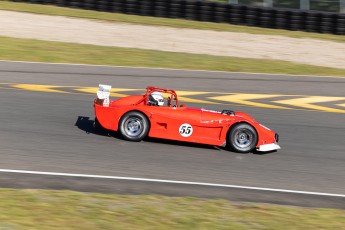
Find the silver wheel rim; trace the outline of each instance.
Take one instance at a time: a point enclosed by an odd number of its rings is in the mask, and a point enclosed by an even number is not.
[[[141,133],[143,128],[142,121],[138,118],[130,118],[128,119],[127,119],[124,125],[125,131],[128,136],[133,137],[138,137]]]
[[[252,144],[254,137],[252,132],[247,129],[240,129],[235,132],[234,139],[235,144],[242,149],[244,149],[248,147]]]

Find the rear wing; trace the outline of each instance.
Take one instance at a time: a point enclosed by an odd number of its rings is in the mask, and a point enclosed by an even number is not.
[[[99,84],[99,88],[97,92],[97,95],[98,99],[102,101],[102,105],[106,107],[109,107],[110,99],[109,99],[111,87],[111,85],[107,85]]]

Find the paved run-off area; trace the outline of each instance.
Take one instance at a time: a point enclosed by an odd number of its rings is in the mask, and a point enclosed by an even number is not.
[[[108,22],[102,21],[72,18],[60,16],[53,16],[5,11],[0,11],[0,36],[5,36],[21,38],[30,38],[43,40],[69,42],[105,46],[112,46],[137,48],[166,51],[205,54],[220,56],[228,56],[250,58],[281,60],[313,65],[337,68],[345,68],[345,43],[306,38],[293,38],[281,36],[265,35],[257,35],[242,33],[209,31],[205,30],[187,29],[158,26],[152,26],[133,24]]]

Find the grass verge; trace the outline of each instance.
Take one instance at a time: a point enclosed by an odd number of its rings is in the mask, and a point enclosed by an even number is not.
[[[243,203],[234,203],[224,200],[213,200],[185,197],[169,197],[153,195],[122,195],[85,193],[66,191],[31,190],[0,189],[0,229],[42,229],[46,230],[53,229],[120,229],[220,229],[309,229],[338,230],[345,229],[345,211],[332,209],[318,209],[295,207],[286,207],[275,205]]]
[[[299,64],[283,61],[266,60],[229,57],[225,57],[206,55],[169,52],[150,50],[113,47],[107,47],[69,43],[44,41],[37,40],[0,37],[0,59],[4,60],[21,61],[47,62],[64,63],[94,64],[103,65],[130,66],[136,66],[158,68],[168,68],[197,70],[201,69],[206,70],[221,71],[244,72],[270,73],[281,74],[314,75],[341,76],[345,76],[345,69],[340,69]]]
[[[92,19],[103,20],[117,22],[122,22],[139,24],[161,26],[167,26],[181,28],[189,28],[207,30],[250,33],[253,34],[278,35],[299,38],[311,38],[327,40],[341,42],[345,42],[345,36],[337,35],[313,33],[309,33],[297,31],[278,30],[254,27],[239,26],[221,23],[216,23],[202,22],[179,19],[160,18],[121,14],[92,11],[88,10],[83,10],[45,5],[22,3],[10,2],[6,0],[0,0],[0,10],[6,10],[41,14],[65,16]]]

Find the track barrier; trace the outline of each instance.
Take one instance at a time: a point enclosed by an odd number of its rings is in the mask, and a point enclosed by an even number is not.
[[[168,18],[176,18],[200,21],[233,24],[276,29],[280,29],[331,34],[345,35],[345,14],[314,11],[309,11],[286,9],[277,8],[255,7],[214,2],[186,0],[11,0],[14,2],[22,2],[38,4],[46,4],[81,9],[127,14]]]

